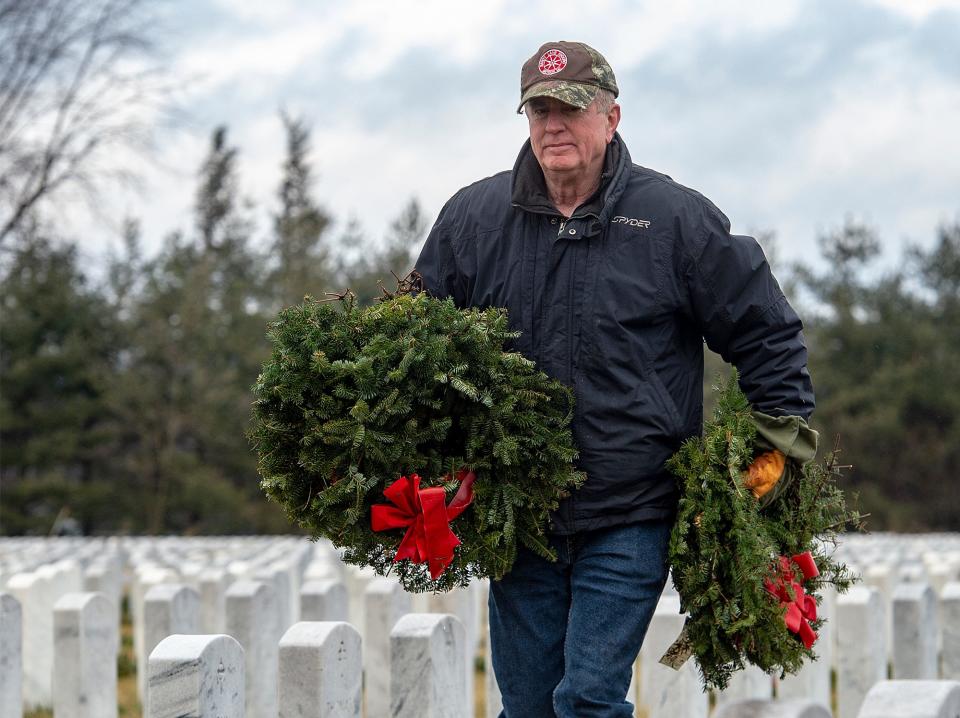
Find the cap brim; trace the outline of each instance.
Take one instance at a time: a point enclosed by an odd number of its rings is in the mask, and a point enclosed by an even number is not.
[[[517,112],[521,112],[524,105],[530,100],[537,97],[550,97],[570,105],[583,109],[587,108],[593,101],[599,89],[596,85],[574,82],[567,80],[545,80],[532,85],[522,96]]]

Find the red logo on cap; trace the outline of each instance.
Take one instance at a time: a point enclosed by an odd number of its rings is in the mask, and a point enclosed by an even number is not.
[[[539,71],[544,75],[553,75],[563,70],[567,64],[567,58],[564,52],[558,49],[552,49],[547,51],[541,56],[538,66]]]

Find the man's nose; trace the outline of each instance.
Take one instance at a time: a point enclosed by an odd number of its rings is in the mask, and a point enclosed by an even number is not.
[[[548,111],[545,126],[545,130],[548,132],[557,132],[563,130],[565,126],[563,120],[563,116],[560,110],[554,108]]]

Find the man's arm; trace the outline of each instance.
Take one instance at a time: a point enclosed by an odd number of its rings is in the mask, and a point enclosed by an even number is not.
[[[718,213],[706,210],[699,240],[694,243],[686,268],[686,276],[693,314],[709,347],[738,368],[741,388],[756,409],[771,416],[798,416],[808,420],[814,408],[813,388],[807,365],[807,352],[802,332],[801,320],[785,298],[758,243],[751,237],[731,235],[725,218]]]
[[[457,267],[449,232],[448,213],[450,202],[448,202],[441,211],[427,238],[414,267],[422,276],[425,289],[433,296],[439,298],[453,297],[460,307],[456,292]]]

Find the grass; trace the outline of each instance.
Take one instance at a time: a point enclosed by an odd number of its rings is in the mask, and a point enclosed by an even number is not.
[[[121,651],[118,660],[118,717],[123,718],[142,718],[142,708],[139,701],[137,685],[136,660],[133,642],[133,629],[127,604],[127,599],[124,599],[124,606],[121,639]]]

